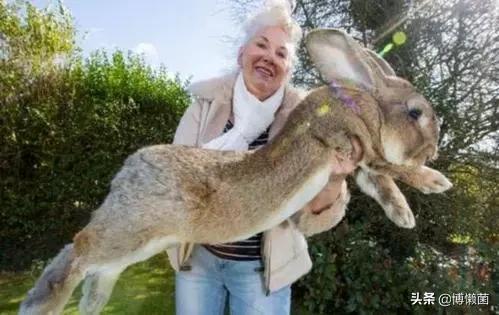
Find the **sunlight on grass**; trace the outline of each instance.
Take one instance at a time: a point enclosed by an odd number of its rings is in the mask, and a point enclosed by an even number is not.
[[[168,262],[165,254],[161,254],[141,263],[131,266],[122,274],[115,287],[110,300],[101,314],[142,314],[153,315],[158,314],[167,315],[174,314],[174,273]],[[24,299],[27,292],[33,285],[38,275],[32,275],[28,272],[11,274],[0,274],[0,315],[12,315],[17,314],[20,302]],[[64,315],[78,315],[78,303],[81,296],[81,284],[75,291],[64,311]],[[292,314],[303,315],[307,314],[300,306],[292,305]]]
[[[22,297],[17,297],[19,298],[15,298],[8,301],[8,303],[13,304],[20,303],[22,301]]]
[[[161,254],[147,261],[132,266],[125,271],[121,276],[116,285],[111,298],[109,302],[101,314],[174,314],[174,273],[168,263],[165,255]],[[0,314],[12,315],[17,313],[20,302],[23,300],[27,292],[33,285],[36,278],[28,273],[4,274],[0,274]],[[81,295],[81,288],[77,287],[71,299],[65,309],[64,314],[78,314],[78,302]]]

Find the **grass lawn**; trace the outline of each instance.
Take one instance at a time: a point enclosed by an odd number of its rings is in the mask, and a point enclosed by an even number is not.
[[[158,314],[167,315],[174,314],[174,273],[167,260],[166,255],[162,254],[141,263],[129,267],[120,277],[113,291],[112,297],[104,309],[102,314],[144,314],[151,315]],[[32,275],[28,272],[23,273],[7,274],[0,274],[0,314],[5,315],[12,315],[17,314],[19,305],[26,295],[28,291],[33,285],[39,274]],[[65,309],[64,314],[79,314],[77,309],[79,299],[81,295],[81,287],[77,287],[70,301]],[[297,309],[294,304],[292,307],[294,315],[306,315],[306,313]]]
[[[167,261],[166,255],[162,254],[150,259],[150,260],[131,266],[122,274],[115,287],[111,299],[104,309],[103,314],[174,314],[174,273]],[[38,275],[33,276],[28,273],[18,273],[14,274],[0,274],[0,314],[17,314],[18,308],[20,303],[24,298],[27,292],[33,285]],[[79,286],[75,291],[70,301],[65,309],[64,314],[79,314],[77,309],[79,299],[81,295],[81,289]]]

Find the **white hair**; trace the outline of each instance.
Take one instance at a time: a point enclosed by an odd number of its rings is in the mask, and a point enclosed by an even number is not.
[[[300,26],[291,16],[295,6],[295,1],[291,0],[267,0],[261,10],[256,12],[256,14],[249,16],[244,26],[245,37],[242,46],[246,45],[253,37],[266,27],[277,26],[281,27],[288,35],[290,39],[290,43],[292,44],[291,51],[289,52],[290,56],[291,65],[293,65],[296,57],[296,49],[302,37],[302,31]]]

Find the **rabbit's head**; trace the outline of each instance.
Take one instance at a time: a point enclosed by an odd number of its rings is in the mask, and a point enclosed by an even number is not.
[[[412,84],[405,80],[396,76],[390,65],[371,50],[362,47],[353,39],[342,31],[330,29],[321,29],[310,32],[306,38],[307,49],[314,63],[323,77],[328,81],[332,87],[353,87],[367,91],[377,101],[378,111],[381,117],[372,117],[372,119],[380,119],[380,151],[386,161],[397,165],[418,166],[436,157],[439,129],[439,124],[432,107],[421,94],[416,91]]]
[[[408,81],[398,77],[388,63],[371,50],[362,47],[352,38],[341,30],[321,29],[310,32],[306,37],[306,47],[313,62],[338,98],[357,115],[370,130],[364,137],[360,136],[364,149],[364,156],[356,175],[357,183],[363,191],[377,200],[389,217],[399,226],[410,228],[415,226],[414,217],[404,197],[392,179],[401,180],[425,193],[439,193],[449,189],[452,185],[446,177],[437,171],[423,165],[428,161],[436,158],[439,132],[439,124],[432,106]],[[349,97],[349,92],[353,95],[365,95],[362,99]]]

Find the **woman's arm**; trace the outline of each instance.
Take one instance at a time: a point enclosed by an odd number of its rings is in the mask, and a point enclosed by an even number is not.
[[[299,229],[305,236],[309,236],[326,231],[337,225],[345,215],[346,206],[350,198],[345,179],[346,176],[354,171],[362,157],[363,153],[362,147],[359,139],[355,137],[351,138],[352,150],[350,154],[346,157],[339,154],[332,155],[332,162],[333,170],[328,183],[324,189],[302,209],[291,218]]]
[[[345,214],[346,207],[350,197],[344,177],[332,177],[325,188],[310,202],[302,209],[294,215],[291,218],[298,228],[306,237],[326,231],[334,227],[341,221]]]

